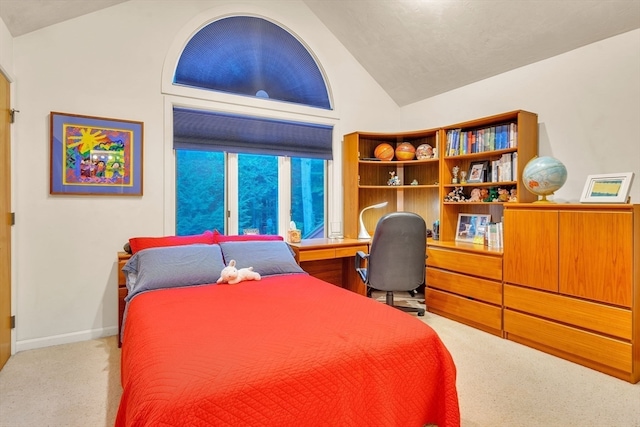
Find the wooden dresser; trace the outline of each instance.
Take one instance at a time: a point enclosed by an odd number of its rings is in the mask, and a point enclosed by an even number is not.
[[[633,383],[640,381],[640,205],[536,204],[505,204],[504,249],[504,330],[506,338],[572,361]]]
[[[124,300],[128,293],[126,285],[126,277],[122,270],[123,265],[124,266],[131,256],[128,252],[118,252],[117,256],[118,264],[118,333],[118,346],[121,347],[121,331],[124,312],[125,304]]]

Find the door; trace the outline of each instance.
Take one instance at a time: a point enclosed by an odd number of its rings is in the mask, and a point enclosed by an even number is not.
[[[10,115],[9,82],[0,72],[0,369],[4,366],[11,354],[11,222],[10,218],[11,208],[10,127]]]

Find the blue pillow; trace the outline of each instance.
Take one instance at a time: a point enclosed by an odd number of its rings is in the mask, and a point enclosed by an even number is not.
[[[127,287],[129,291],[126,302],[141,292],[158,289],[216,283],[220,275],[221,270],[225,267],[220,246],[213,244],[193,244],[195,245],[149,248],[135,253],[129,260],[122,269],[127,274]]]
[[[225,261],[228,264],[231,259],[235,260],[237,268],[253,267],[253,270],[262,276],[266,276],[286,274],[305,273],[303,269],[297,264],[290,248],[286,242],[282,241],[237,241],[233,242],[219,242]]]

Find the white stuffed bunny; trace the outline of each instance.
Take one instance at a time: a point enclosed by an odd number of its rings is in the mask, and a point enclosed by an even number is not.
[[[230,260],[229,264],[221,270],[220,278],[217,281],[217,283],[221,283],[236,284],[242,281],[249,280],[261,280],[261,277],[259,273],[253,271],[253,267],[237,269],[235,260]]]

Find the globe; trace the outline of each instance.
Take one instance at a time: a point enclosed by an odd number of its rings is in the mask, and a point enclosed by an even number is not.
[[[404,142],[397,146],[395,151],[395,155],[398,160],[413,160],[415,156],[416,149],[413,145],[407,142]]]
[[[528,162],[523,171],[522,179],[526,189],[534,194],[543,197],[535,203],[551,203],[546,197],[551,195],[563,186],[567,179],[567,170],[563,163],[552,157],[544,156],[542,157],[537,157]]]

